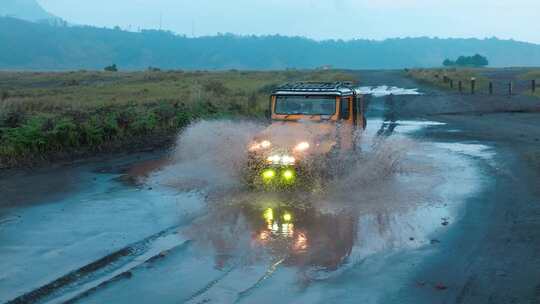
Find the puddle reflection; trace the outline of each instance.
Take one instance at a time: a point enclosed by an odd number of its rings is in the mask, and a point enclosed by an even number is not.
[[[282,266],[295,268],[310,279],[323,279],[332,272],[338,270],[342,271],[362,262],[366,257],[387,251],[411,249],[430,244],[429,234],[442,226],[441,219],[451,217],[449,209],[443,206],[425,205],[408,208],[381,208],[367,211],[360,201],[356,207],[329,208],[327,204],[315,203],[293,197],[274,197],[270,199],[263,194],[247,194],[242,198],[226,204],[213,203],[208,216],[193,226],[189,236],[205,248],[209,248],[214,258],[216,268],[224,269],[232,265],[263,265],[279,261]]]
[[[344,211],[337,214],[323,214],[308,202],[294,200],[290,199],[252,201],[248,203],[239,203],[223,208],[215,208],[204,223],[200,223],[194,231],[194,235],[198,240],[208,240],[216,253],[216,266],[221,267],[234,257],[250,255],[259,255],[255,259],[268,255],[273,259],[283,259],[283,265],[301,267],[315,267],[327,270],[335,270],[343,263],[350,254],[356,238],[357,218],[349,213]]]
[[[266,208],[261,212],[260,206],[254,205],[244,209],[244,214],[252,230],[252,241],[251,246],[265,249],[276,256],[285,258],[284,263],[285,265],[322,267],[329,270],[337,269],[344,260],[350,253],[353,246],[356,233],[356,222],[350,215],[342,214],[334,215],[322,214],[308,204],[301,204],[302,208],[295,207],[295,203],[282,203],[272,208]]]

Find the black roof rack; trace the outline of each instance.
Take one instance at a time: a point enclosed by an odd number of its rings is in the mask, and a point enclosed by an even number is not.
[[[274,94],[299,93],[316,93],[337,94],[341,95],[348,94],[353,94],[354,90],[351,82],[297,82],[293,83],[287,83],[282,85],[278,87],[274,90]]]

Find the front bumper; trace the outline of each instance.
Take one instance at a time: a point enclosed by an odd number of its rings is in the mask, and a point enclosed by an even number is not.
[[[297,187],[306,184],[313,179],[314,174],[312,168],[308,163],[298,159],[294,164],[285,165],[279,164],[273,164],[268,162],[265,157],[257,156],[254,155],[249,157],[246,176],[248,184],[258,187],[267,188],[278,188],[276,189]]]

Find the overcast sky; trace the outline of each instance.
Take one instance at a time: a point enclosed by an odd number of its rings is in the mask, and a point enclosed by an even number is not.
[[[268,34],[299,35],[317,39],[337,38],[346,39],[357,38],[380,39],[395,37],[437,36],[442,37],[498,37],[540,43],[540,0],[338,0],[269,0],[263,1],[251,0],[38,0],[46,10],[72,23],[112,27],[117,25],[123,28],[134,30],[139,28],[156,29],[160,27],[160,15],[162,28],[190,36],[213,35],[217,33],[256,34]]]

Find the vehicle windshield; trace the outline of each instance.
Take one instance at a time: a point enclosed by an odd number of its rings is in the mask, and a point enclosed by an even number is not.
[[[336,111],[336,101],[335,97],[317,97],[295,96],[280,96],[276,98],[275,114],[288,115],[296,114],[305,115],[334,115]]]

